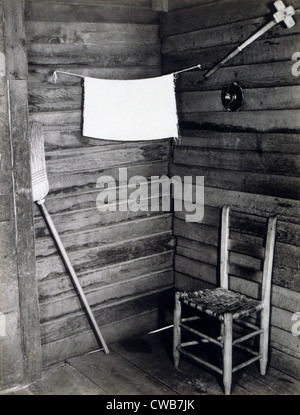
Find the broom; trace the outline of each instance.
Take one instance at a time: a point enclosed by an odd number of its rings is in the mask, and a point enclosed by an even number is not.
[[[75,286],[82,302],[88,315],[91,325],[94,330],[97,339],[103,347],[106,354],[109,354],[109,350],[101,333],[81,286],[77,276],[72,265],[49,213],[45,205],[45,198],[49,191],[49,186],[47,176],[45,159],[43,134],[41,124],[37,122],[30,123],[29,132],[29,136],[31,151],[31,168],[33,201],[37,203],[56,244],[58,251],[61,256]]]

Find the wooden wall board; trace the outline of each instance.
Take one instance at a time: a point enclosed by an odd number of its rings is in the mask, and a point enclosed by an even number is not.
[[[193,205],[188,205],[185,212],[175,212],[174,229],[177,240],[175,259],[175,286],[180,289],[192,290],[203,287],[213,287],[218,281],[217,265],[219,244],[220,210],[224,204],[230,204],[232,208],[265,217],[277,213],[278,221],[273,274],[271,336],[271,364],[290,374],[295,374],[291,363],[298,365],[299,349],[290,329],[292,314],[298,310],[299,276],[299,182],[294,163],[287,161],[292,154],[298,157],[300,147],[297,136],[299,131],[299,101],[296,97],[300,78],[292,74],[292,56],[299,43],[299,2],[294,2],[296,25],[288,30],[279,24],[243,51],[208,79],[204,79],[204,73],[271,19],[274,11],[271,4],[266,1],[255,1],[248,4],[238,0],[226,0],[206,2],[181,0],[173,4],[173,10],[161,16],[160,35],[162,39],[163,71],[167,73],[200,63],[203,69],[184,73],[179,76],[176,84],[181,140],[173,149],[173,162],[170,167],[170,174],[180,176],[204,176],[204,217],[201,223],[185,223],[185,216]],[[236,81],[244,89],[244,104],[238,112],[229,112],[224,109],[221,100],[221,90],[227,83]],[[258,285],[237,277],[232,278],[232,287],[250,295],[258,295]],[[248,267],[253,261],[245,257],[241,259]],[[239,263],[233,270],[238,276],[242,267]],[[270,161],[273,170],[269,170],[263,159]],[[194,188],[193,202],[196,195],[196,186]],[[247,234],[249,241],[255,237]]]

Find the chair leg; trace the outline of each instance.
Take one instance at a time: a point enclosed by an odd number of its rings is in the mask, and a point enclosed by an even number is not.
[[[178,369],[180,357],[180,353],[178,350],[179,345],[180,347],[181,341],[181,330],[180,326],[181,312],[181,303],[179,299],[180,297],[180,292],[176,292],[175,297],[174,318],[173,325],[174,323],[173,340],[173,353],[174,365],[176,369]]]
[[[230,395],[231,390],[232,376],[232,344],[233,330],[232,313],[224,313],[223,342],[223,379],[224,389],[225,395]]]
[[[267,367],[268,360],[268,356],[269,336],[269,310],[267,309],[268,310],[263,309],[261,312],[261,327],[263,331],[260,335],[260,341],[259,352],[261,356],[260,363],[260,374],[265,376]]]

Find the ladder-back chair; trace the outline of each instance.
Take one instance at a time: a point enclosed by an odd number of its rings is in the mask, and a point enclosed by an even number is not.
[[[276,217],[272,216],[264,223],[260,222],[258,227],[263,229],[264,237],[256,237],[255,228],[247,225],[252,215],[241,214],[242,218],[232,219],[232,229],[230,208],[227,204],[222,210],[220,256],[220,287],[213,289],[206,289],[190,292],[175,292],[173,356],[175,368],[178,368],[181,353],[199,363],[204,365],[217,372],[223,376],[224,391],[227,396],[231,393],[232,373],[254,362],[260,360],[260,374],[265,376],[268,358],[271,282],[276,230]],[[221,347],[223,352],[223,367],[221,368],[204,360],[203,358],[188,350],[190,346],[196,346],[206,342],[210,342]],[[221,322],[220,336],[214,337],[199,331],[190,325],[201,319],[201,315],[211,316]],[[243,287],[240,282],[244,280],[243,270],[250,280],[254,281],[254,287],[260,287],[260,295],[253,295],[237,292],[236,286]],[[233,346],[250,353],[252,357],[234,367],[232,365],[232,354]],[[182,318],[182,304],[189,309],[198,310],[197,316]],[[233,338],[233,324],[243,328],[250,332],[237,338]],[[241,343],[260,335],[258,352],[253,345],[246,347]],[[181,337],[181,329],[196,337],[197,340],[182,342]],[[255,316],[260,312],[259,323],[245,318],[251,315]],[[247,228],[237,233],[237,226]],[[252,261],[256,264],[256,269],[251,266]],[[236,282],[231,289],[231,280]],[[251,229],[255,231],[251,235]],[[250,262],[250,268],[246,267]]]

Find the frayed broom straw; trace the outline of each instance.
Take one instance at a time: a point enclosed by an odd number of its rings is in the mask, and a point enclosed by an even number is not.
[[[106,354],[109,354],[109,350],[101,333],[94,316],[83,291],[77,276],[66,252],[59,235],[45,205],[45,198],[49,191],[49,185],[47,175],[45,158],[43,133],[41,123],[35,122],[30,124],[29,129],[29,138],[31,150],[31,168],[33,201],[37,203],[39,207],[52,236],[53,236],[55,243],[76,288],[82,302],[88,315],[91,325],[95,332],[97,339],[103,347]]]

